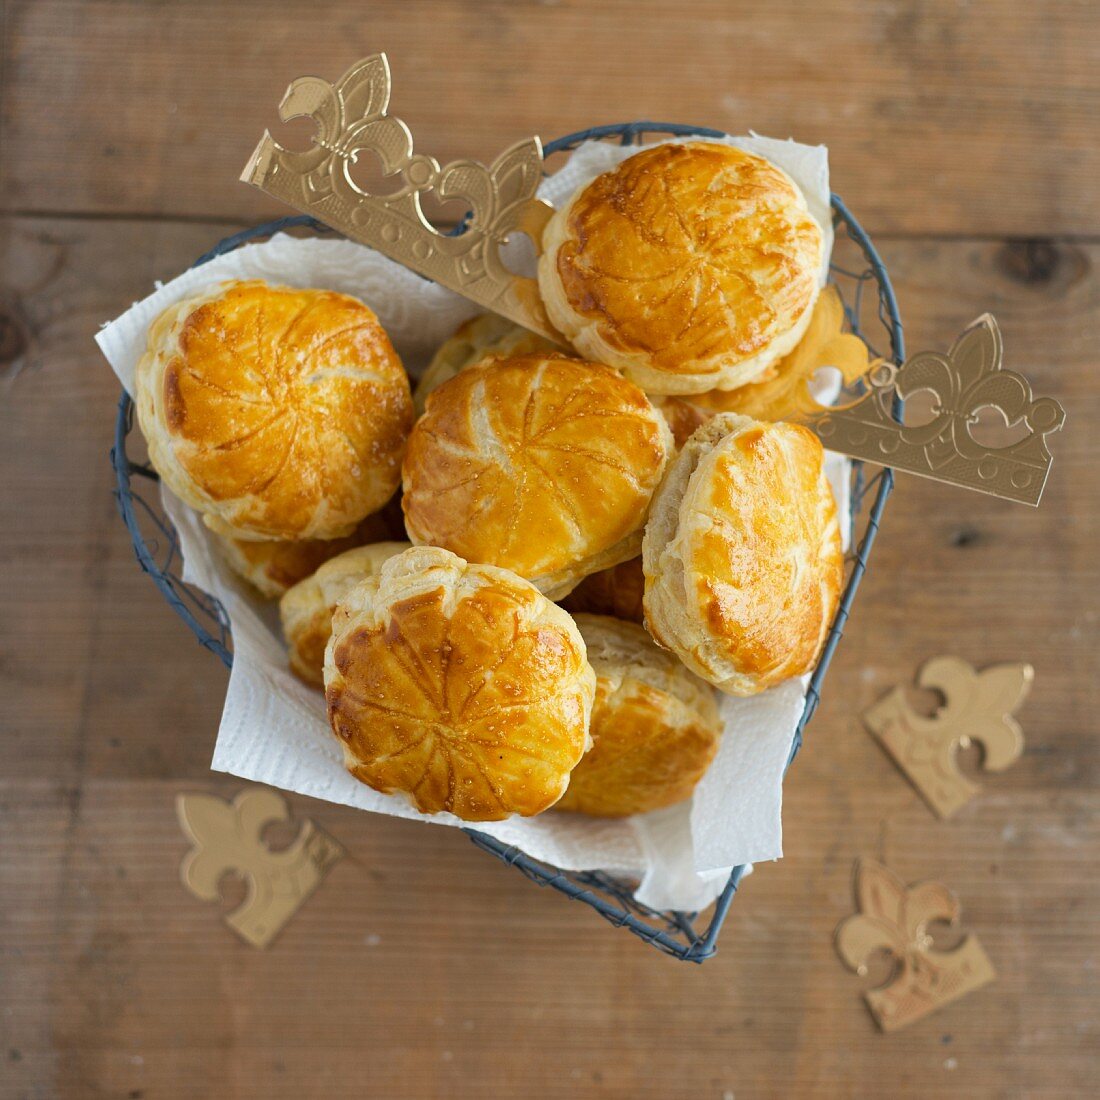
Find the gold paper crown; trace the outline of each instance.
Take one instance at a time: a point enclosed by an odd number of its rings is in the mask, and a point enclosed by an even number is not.
[[[487,167],[473,160],[458,160],[441,167],[434,158],[413,152],[412,134],[402,120],[387,114],[392,80],[384,53],[359,61],[334,85],[314,76],[292,81],[279,108],[282,121],[308,116],[318,124],[312,149],[300,153],[283,148],[266,131],[240,178],[356,240],[492,311],[563,345],[565,341],[549,322],[535,280],[508,271],[499,252],[512,234],[526,233],[538,250],[552,207],[536,195],[542,172],[542,145],[537,136],[516,143]],[[803,420],[829,449],[860,459],[1024,503],[1038,504],[1052,460],[1044,438],[1062,426],[1065,415],[1061,405],[1049,398],[1034,399],[1027,379],[1001,367],[1001,337],[994,318],[986,314],[962,334],[947,355],[921,351],[899,367],[884,363],[868,376],[868,393],[848,406],[823,410]],[[991,448],[976,443],[971,432],[980,408],[996,407],[1010,425],[1024,421],[1030,434],[1005,448]],[[462,233],[448,236],[430,225],[420,199],[432,191],[443,202],[462,199],[470,213]],[[362,152],[377,155],[386,174],[399,177],[396,191],[375,196],[353,180],[352,170]],[[892,415],[895,399],[929,389],[936,401],[931,422],[918,426],[900,425]]]
[[[1066,412],[1053,398],[1033,398],[1030,382],[1020,374],[1002,368],[1003,346],[999,327],[992,315],[984,314],[965,330],[946,355],[927,351],[915,353],[899,367],[883,362],[866,379],[870,390],[863,398],[836,410],[824,409],[807,423],[828,448],[852,457],[1035,506],[1040,501],[1052,460],[1045,437],[1063,427]],[[984,407],[997,410],[1009,426],[1024,422],[1029,433],[1023,438],[1000,449],[977,443],[971,431]],[[899,424],[892,415],[896,397],[904,400],[923,390],[933,394],[932,419],[916,427]]]
[[[266,131],[240,178],[407,267],[560,344],[563,340],[548,320],[534,280],[510,273],[501,260],[500,249],[513,233],[527,233],[537,245],[553,208],[535,195],[542,173],[542,146],[537,136],[517,142],[487,167],[473,160],[458,160],[441,167],[433,157],[414,153],[412,134],[402,120],[387,114],[391,88],[389,65],[384,53],[359,61],[333,85],[317,77],[300,77],[291,83],[278,109],[283,122],[308,115],[318,124],[313,149],[300,153],[283,148]],[[434,228],[422,212],[421,196],[432,191],[443,202],[462,199],[470,213],[461,235],[447,235]],[[398,189],[386,195],[373,195],[353,180],[351,170],[362,152],[377,155],[386,175],[399,175]]]

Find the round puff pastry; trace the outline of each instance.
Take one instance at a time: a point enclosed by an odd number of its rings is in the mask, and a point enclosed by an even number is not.
[[[482,314],[466,321],[439,347],[413,393],[417,416],[422,414],[428,394],[467,367],[475,364],[490,356],[505,357],[555,350],[555,346],[548,340],[497,314]]]
[[[835,613],[844,572],[836,505],[823,468],[823,447],[806,428],[792,424],[759,422],[724,412],[699,429],[683,448],[656,496],[643,545],[645,626],[659,643],[674,652],[692,671],[730,695],[750,695],[813,669]]]
[[[592,747],[572,772],[568,789],[554,808],[604,817],[620,817],[659,809],[687,799],[716,754],[722,727],[713,689],[686,669],[674,656],[659,649],[640,626],[599,615],[580,614],[575,620],[587,647],[588,658],[596,673],[596,693],[591,720]]]
[[[611,616],[641,624],[643,620],[644,577],[641,557],[636,557],[588,576],[562,600],[562,606],[571,613],[593,613]]]
[[[383,793],[403,793],[422,814],[448,811],[469,822],[538,814],[558,801],[589,742],[588,733],[596,676],[587,661],[584,641],[569,616],[521,578],[496,567],[469,564],[444,549],[412,548],[386,562],[378,575],[355,586],[338,604],[324,664],[330,725],[344,746],[346,767],[358,779]]]
[[[649,393],[690,394],[715,388],[731,389],[752,380],[799,341],[818,291],[824,244],[821,228],[810,214],[802,191],[786,173],[766,160],[723,143],[693,142],[656,145],[634,155],[582,188],[547,222],[538,269],[539,288],[550,320],[584,356],[615,366]]]
[[[401,457],[412,420],[411,392],[402,364],[372,310],[354,298],[324,290],[300,290],[253,281],[224,283],[166,309],[150,328],[147,349],[136,370],[136,405],[152,463],[170,489],[201,512],[211,529],[238,538],[290,540],[345,537],[367,515],[381,508],[397,487]]]
[[[321,565],[348,550],[392,537],[391,525],[384,512],[366,517],[351,535],[332,540],[260,541],[239,539],[212,532],[216,546],[228,566],[267,599],[278,599],[291,587],[313,574]]]
[[[409,548],[409,543],[389,541],[353,548],[322,564],[315,573],[291,587],[282,597],[279,608],[284,637],[288,644],[289,667],[305,682],[323,687],[325,650],[332,633],[332,618],[337,605],[344,595],[364,579],[376,575],[387,560]]]
[[[637,555],[651,498],[664,471],[672,443],[669,428],[642,391],[608,367],[547,353],[493,360],[467,368],[429,396],[425,412],[412,431],[403,469],[403,505],[408,535],[412,543],[442,546],[470,560],[505,567],[529,580],[553,600],[565,595],[586,575]]]

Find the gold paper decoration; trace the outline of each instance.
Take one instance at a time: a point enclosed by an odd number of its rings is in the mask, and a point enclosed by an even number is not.
[[[857,335],[843,331],[845,320],[843,303],[837,289],[830,284],[819,295],[809,324],[802,338],[793,350],[775,365],[764,380],[748,384],[731,391],[714,390],[688,399],[694,404],[713,412],[727,411],[739,413],[758,420],[777,421],[811,417],[829,411],[813,399],[808,386],[816,371],[826,367],[837,369],[842,377],[842,386],[849,387],[880,364],[881,360],[871,360],[867,346]]]
[[[309,820],[304,821],[294,841],[282,851],[272,851],[260,837],[269,824],[291,820],[286,800],[270,789],[255,787],[239,793],[231,803],[210,794],[182,794],[177,797],[177,816],[193,847],[181,864],[181,878],[185,887],[198,898],[210,902],[219,900],[219,883],[224,875],[234,872],[244,879],[248,891],[244,902],[224,919],[231,929],[256,948],[265,948],[315,889],[343,854],[342,846]]]
[[[515,275],[504,266],[498,251],[512,233],[527,233],[537,246],[553,208],[535,195],[542,173],[542,146],[537,136],[516,143],[488,167],[472,160],[458,160],[441,167],[433,157],[413,153],[413,137],[403,121],[387,113],[392,82],[386,54],[376,54],[355,64],[333,85],[317,77],[300,77],[291,83],[278,109],[283,122],[308,115],[318,124],[313,148],[303,153],[285,149],[266,131],[240,178],[260,188],[399,263],[562,345],[563,339],[548,320],[534,280]],[[421,196],[433,192],[443,202],[459,199],[472,214],[462,235],[446,236],[431,225],[422,211]],[[377,155],[386,175],[396,177],[395,191],[375,196],[354,181],[351,171],[361,154]]]
[[[282,121],[308,116],[318,124],[310,151],[288,151],[265,132],[240,178],[407,267],[560,345],[566,343],[547,318],[535,280],[508,271],[499,251],[513,233],[527,233],[538,252],[552,208],[535,194],[542,174],[542,144],[536,136],[516,143],[488,167],[469,159],[440,166],[434,158],[413,152],[412,135],[403,121],[387,113],[392,82],[384,53],[359,61],[333,85],[315,76],[292,81],[279,108]],[[984,315],[960,336],[947,355],[922,351],[900,366],[882,362],[866,374],[866,393],[850,404],[823,411],[809,406],[804,384],[806,364],[800,362],[754,398],[773,412],[786,406],[834,452],[1034,506],[1040,499],[1052,461],[1045,437],[1063,426],[1065,411],[1052,398],[1034,398],[1025,377],[1003,369],[1000,332],[992,316]],[[1008,424],[1025,424],[1027,437],[1004,447],[985,447],[974,440],[971,430],[984,407],[999,409]],[[424,216],[421,197],[433,192],[442,202],[459,199],[471,213],[463,233],[452,236],[438,232]],[[355,181],[352,170],[362,155],[377,155],[386,174],[396,179],[394,192],[374,195]],[[893,420],[894,399],[929,390],[935,400],[930,422],[906,426]],[[852,359],[854,347],[834,331],[843,365]]]
[[[1039,503],[1052,460],[1045,437],[1063,427],[1066,412],[1053,398],[1034,398],[1027,378],[1002,368],[1003,348],[999,327],[991,315],[985,313],[958,337],[949,353],[917,352],[899,367],[883,362],[867,376],[870,392],[857,402],[805,421],[829,449],[856,458],[1033,506]],[[1029,434],[1005,447],[988,447],[978,443],[970,433],[983,407],[998,410],[1008,425],[1024,423]],[[934,402],[928,423],[908,426],[892,419],[895,398],[907,399],[922,390],[931,393]]]
[[[932,922],[946,922],[957,927],[960,910],[957,900],[943,885],[927,881],[908,887],[883,865],[872,860],[858,860],[855,866],[855,896],[859,912],[843,921],[836,931],[835,946],[843,962],[858,974],[865,975],[867,961],[878,951],[886,951],[895,961],[895,971],[885,986],[865,991],[864,998],[879,1027],[886,1032],[900,1029],[994,980],[996,974],[978,939],[970,933],[953,951],[937,951],[927,929]]]
[[[1032,666],[1023,663],[998,665],[979,672],[958,658],[944,656],[931,659],[919,669],[917,685],[940,692],[946,702],[929,718],[913,712],[902,687],[897,687],[863,714],[863,721],[932,809],[941,818],[950,817],[980,790],[958,769],[956,751],[976,741],[983,747],[983,768],[999,772],[1014,763],[1023,752],[1023,734],[1012,714],[1028,693],[1034,676]]]

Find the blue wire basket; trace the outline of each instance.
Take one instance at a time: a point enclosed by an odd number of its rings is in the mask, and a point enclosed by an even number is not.
[[[154,494],[142,495],[159,479],[150,465],[132,460],[126,452],[135,414],[130,396],[124,392],[119,402],[111,456],[116,478],[116,498],[139,564],[203,646],[217,655],[228,668],[233,663],[228,617],[219,601],[181,581],[178,538]],[[649,944],[681,960],[700,963],[715,954],[717,937],[747,867],[735,867],[705,924],[698,913],[652,910],[632,897],[636,884],[599,871],[583,872],[562,871],[472,828],[466,831],[475,845],[515,868],[538,885],[549,887],[589,906],[615,926],[626,928]],[[850,329],[863,337],[874,353],[899,363],[904,359],[903,331],[895,296],[884,265],[866,233],[838,196],[831,197],[836,240],[829,279],[840,291]],[[852,467],[851,500],[852,525],[846,585],[819,662],[807,689],[805,706],[793,737],[787,767],[801,749],[804,731],[819,702],[823,679],[841,638],[893,485],[892,471],[884,469],[868,479],[860,462]],[[568,151],[589,140],[616,140],[625,145],[639,144],[646,135],[725,137],[721,131],[672,123],[633,122],[601,126],[568,135],[544,146],[545,157]],[[195,262],[196,267],[243,244],[289,229],[303,227],[324,234],[330,230],[309,216],[291,216],[243,231],[224,239]]]

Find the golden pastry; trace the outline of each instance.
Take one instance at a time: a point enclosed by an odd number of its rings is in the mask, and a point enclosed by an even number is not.
[[[752,380],[799,342],[818,291],[824,249],[822,230],[809,212],[804,195],[786,173],[763,158],[721,143],[693,142],[656,145],[639,152],[579,190],[549,221],[543,235],[537,282],[550,319],[583,356],[615,366],[649,393],[686,394],[733,388]]]
[[[591,717],[592,747],[574,769],[567,790],[554,808],[604,817],[621,817],[659,809],[687,799],[715,756],[722,728],[713,689],[686,669],[675,656],[659,649],[642,627],[605,616],[581,614],[574,619],[587,647],[588,659],[596,674],[596,694]]]
[[[412,543],[442,546],[471,561],[497,565],[519,574],[555,600],[569,591],[586,575],[637,555],[651,498],[663,473],[672,443],[667,424],[642,392],[610,368],[548,353],[493,360],[469,367],[429,395],[425,411],[411,434],[403,471],[405,525]]]
[[[476,316],[464,322],[438,349],[415,389],[414,399],[417,415],[422,415],[428,394],[467,367],[480,362],[487,357],[504,357],[556,350],[551,342],[499,315],[490,313]]]
[[[383,507],[398,485],[401,459],[413,415],[409,383],[396,352],[372,311],[354,298],[324,290],[300,290],[249,281],[224,283],[168,308],[151,326],[146,353],[137,366],[135,385],[138,416],[155,467],[172,492],[201,512],[211,529],[235,538],[278,539],[336,538],[348,535],[363,518]]]
[[[387,541],[353,548],[322,564],[315,573],[291,587],[282,597],[279,608],[283,632],[289,648],[289,663],[291,670],[308,683],[323,687],[325,650],[332,633],[332,618],[337,604],[348,591],[363,580],[376,575],[387,560],[409,548],[408,542]]]
[[[561,601],[562,606],[571,613],[592,613],[611,616],[641,624],[643,620],[644,577],[641,558],[636,557],[588,576]]]
[[[385,512],[378,512],[364,519],[350,536],[331,540],[261,541],[239,539],[212,532],[215,545],[230,568],[267,599],[277,599],[291,587],[313,574],[324,563],[348,550],[389,538],[393,532]]]
[[[353,587],[338,604],[325,662],[325,682],[330,724],[344,747],[346,767],[357,779],[382,792],[404,794],[421,813],[450,812],[467,821],[501,820],[514,814],[530,817],[552,806],[565,790],[571,773],[586,749],[596,677],[586,659],[584,642],[569,616],[519,577],[496,567],[469,564],[444,549],[413,548],[386,561],[379,574]]]
[[[859,336],[843,330],[845,319],[843,302],[835,286],[826,286],[817,299],[808,328],[795,348],[780,360],[759,380],[730,391],[715,390],[690,398],[702,416],[721,411],[735,412],[760,420],[779,421],[817,413],[821,408],[811,396],[808,386],[819,369],[832,368],[839,372],[844,386],[850,385],[873,369],[881,360],[872,360],[867,346]]]
[[[759,422],[724,412],[699,429],[681,451],[656,496],[643,545],[645,626],[659,643],[674,652],[690,669],[729,695],[751,695],[814,668],[836,610],[844,573],[837,509],[823,466],[824,450],[815,435],[797,424]]]
[[[431,392],[463,370],[488,358],[504,358],[559,350],[549,341],[498,315],[484,314],[465,322],[438,350],[414,391],[414,399],[417,415],[422,415],[427,397]],[[669,426],[676,446],[680,446],[711,414],[682,399],[664,396],[651,396],[651,403],[664,417]]]

